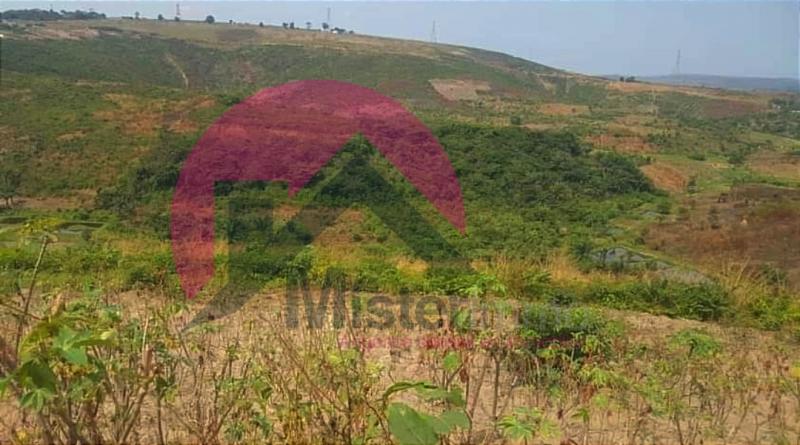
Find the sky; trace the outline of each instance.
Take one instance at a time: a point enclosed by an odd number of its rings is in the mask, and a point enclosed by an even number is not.
[[[358,33],[430,41],[435,21],[436,41],[500,51],[555,67],[588,74],[661,75],[674,73],[680,50],[680,73],[759,77],[799,77],[800,1],[661,1],[558,1],[554,0],[532,1],[331,1],[327,2],[285,1],[219,1],[180,1],[183,19],[202,19],[211,13],[217,20],[272,24],[293,21],[301,27],[310,20],[316,28],[326,19],[327,9],[331,8],[331,25],[354,30]],[[0,10],[32,7],[62,9],[93,9],[111,16],[133,15],[138,10],[144,17],[175,16],[175,1],[114,2],[105,1],[1,1]]]

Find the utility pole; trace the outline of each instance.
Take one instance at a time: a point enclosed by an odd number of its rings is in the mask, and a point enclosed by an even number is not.
[[[0,34],[0,87],[2,87],[2,43],[5,36],[3,35],[5,34]]]
[[[329,25],[331,25],[331,9],[329,6],[327,9],[326,19],[326,23]]]
[[[437,35],[436,26],[436,22],[434,19],[432,26],[430,37],[431,44],[432,43],[437,43],[438,40]]]
[[[181,18],[180,3],[176,3],[176,12],[175,14],[176,18],[180,19]]]
[[[673,76],[677,77],[680,81],[681,73],[680,67],[681,57],[681,51],[682,50],[678,49],[675,65],[673,72]]]

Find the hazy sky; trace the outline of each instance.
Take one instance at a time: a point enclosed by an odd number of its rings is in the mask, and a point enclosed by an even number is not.
[[[680,72],[743,76],[798,77],[798,54],[800,1],[745,2],[741,1],[535,1],[421,2],[380,0],[372,2],[337,1],[329,2],[286,1],[282,2],[248,1],[181,1],[181,12],[185,19],[201,19],[211,13],[219,21],[229,20],[277,24],[291,20],[301,27],[309,20],[317,26],[325,20],[327,8],[331,8],[331,24],[364,34],[430,40],[434,20],[438,41],[502,51],[559,68],[593,74],[615,74],[654,75],[671,73],[675,67],[677,52],[681,50]],[[1,1],[0,9],[31,7],[62,9],[94,9],[114,16],[132,15],[136,10],[148,18],[161,13],[170,18],[176,13],[174,1],[127,2]]]

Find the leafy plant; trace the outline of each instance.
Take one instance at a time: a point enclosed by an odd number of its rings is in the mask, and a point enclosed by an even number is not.
[[[557,435],[559,431],[557,425],[544,417],[540,410],[536,408],[530,408],[520,407],[515,409],[512,413],[502,418],[498,423],[504,437],[514,441],[520,441],[527,444],[537,438],[551,438]]]
[[[434,445],[457,429],[468,430],[471,422],[464,410],[465,402],[459,390],[446,391],[434,385],[423,382],[399,382],[392,385],[384,392],[383,399],[387,405],[386,412],[390,432],[400,445]],[[445,407],[443,411],[436,415],[431,414],[417,410],[402,402],[388,402],[394,394],[413,390],[419,398],[427,402],[442,402]]]

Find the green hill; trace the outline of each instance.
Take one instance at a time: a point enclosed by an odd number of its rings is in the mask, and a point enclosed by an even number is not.
[[[796,97],[613,81],[575,74],[494,52],[448,45],[270,27],[144,20],[95,20],[2,23],[2,100],[0,104],[0,151],[10,194],[21,201],[22,209],[11,210],[11,218],[48,216],[61,209],[76,212],[58,219],[105,218],[129,232],[115,230],[104,235],[112,246],[157,243],[163,252],[169,218],[168,203],[182,160],[202,132],[230,106],[262,88],[298,79],[327,78],[359,83],[400,100],[432,128],[441,141],[462,180],[471,236],[464,240],[451,239],[472,261],[491,261],[504,255],[533,261],[566,251],[581,268],[629,268],[623,264],[597,264],[598,250],[622,247],[648,255],[652,264],[668,265],[669,277],[695,277],[680,271],[684,267],[716,275],[712,252],[752,255],[756,280],[764,267],[793,282],[800,273],[800,258],[785,255],[776,265],[773,252],[783,244],[783,238],[764,236],[765,249],[755,251],[736,241],[705,252],[673,235],[690,231],[711,240],[727,229],[733,238],[750,236],[739,221],[750,218],[762,227],[779,227],[784,214],[799,211],[786,191],[800,184],[800,173],[778,167],[800,151],[792,115]],[[319,258],[330,258],[344,243],[351,255],[337,260],[357,275],[375,263],[394,271],[413,253],[362,206],[358,223],[345,223],[336,242],[320,242],[315,248]],[[776,188],[780,201],[761,200],[755,209],[742,209],[741,185]],[[11,255],[6,270],[13,276],[34,252],[21,250]],[[138,255],[119,254],[155,274],[172,274],[167,269],[157,272]],[[421,290],[428,277],[397,271]],[[12,247],[21,230],[11,224],[2,235]],[[138,277],[114,277],[126,287],[138,285]],[[281,198],[280,204],[290,209],[303,203]],[[424,201],[407,191],[415,205],[424,209]],[[737,197],[720,206],[719,193]],[[81,243],[69,243],[67,249],[80,249]],[[391,168],[378,169],[391,178]]]

